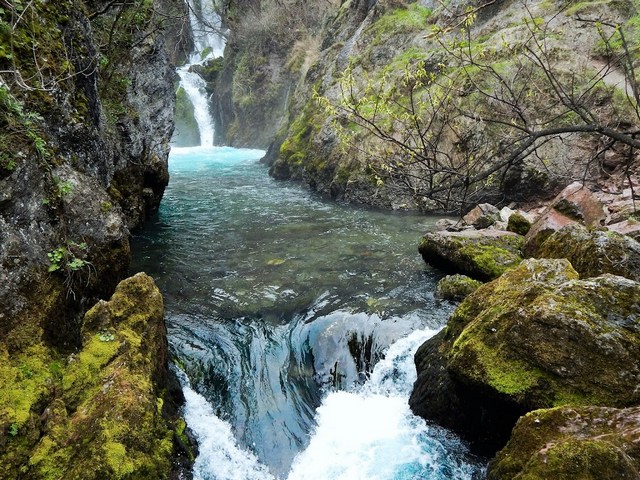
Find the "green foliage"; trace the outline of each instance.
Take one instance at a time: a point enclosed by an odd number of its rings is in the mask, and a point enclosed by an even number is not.
[[[51,272],[62,270],[66,272],[73,272],[79,270],[88,265],[88,261],[75,255],[83,254],[82,255],[86,254],[88,247],[86,243],[69,242],[66,246],[60,246],[53,250],[47,253],[50,264],[48,271]]]

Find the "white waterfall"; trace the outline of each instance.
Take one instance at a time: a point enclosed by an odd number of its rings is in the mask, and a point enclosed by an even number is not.
[[[194,50],[190,56],[188,63],[177,70],[179,76],[181,80],[180,86],[184,89],[194,108],[194,117],[198,126],[201,146],[208,147],[213,146],[214,132],[214,122],[210,110],[205,81],[192,69],[192,65],[203,65],[206,61],[222,56],[225,45],[225,40],[222,29],[221,20],[214,8],[213,0],[187,0],[190,23],[193,35],[194,45]]]

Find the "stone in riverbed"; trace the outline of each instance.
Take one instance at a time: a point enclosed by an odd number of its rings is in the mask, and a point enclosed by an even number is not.
[[[640,407],[620,409],[589,407],[561,407],[530,412],[519,420],[506,447],[499,452],[488,466],[488,480],[535,479],[605,479],[628,480],[637,479],[640,468],[640,446],[637,441],[640,428]]]
[[[461,273],[477,280],[486,281],[496,278],[508,269],[516,266],[522,259],[520,252],[524,238],[514,233],[497,230],[488,229],[457,232],[444,231],[425,234],[418,249],[426,263],[450,273]]]
[[[640,335],[640,284],[619,276],[607,275],[582,281],[567,260],[530,259],[470,295],[455,311],[444,330],[420,347],[416,355],[418,376],[410,400],[412,411],[458,432],[487,453],[504,445],[518,417],[530,410],[570,404],[626,407],[640,403]]]
[[[483,284],[481,282],[464,275],[456,274],[454,275],[448,275],[440,280],[437,285],[436,294],[441,298],[454,301],[461,301],[476,290]]]

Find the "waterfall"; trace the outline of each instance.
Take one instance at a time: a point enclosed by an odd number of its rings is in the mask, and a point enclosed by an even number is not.
[[[203,65],[208,61],[223,55],[225,44],[220,17],[215,10],[213,0],[188,0],[189,17],[194,43],[194,50],[190,56],[188,63],[181,67],[177,71],[181,81],[180,85],[186,93],[193,106],[195,119],[198,126],[201,146],[208,147],[213,146],[214,130],[214,122],[210,110],[205,81],[195,70],[192,66]]]

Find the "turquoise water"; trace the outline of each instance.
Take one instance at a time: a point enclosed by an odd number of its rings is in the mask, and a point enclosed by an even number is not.
[[[134,242],[135,270],[145,270],[155,278],[165,297],[171,350],[186,374],[182,377],[187,400],[185,414],[201,445],[195,469],[196,479],[343,479],[474,478],[482,469],[457,439],[441,429],[411,415],[406,403],[415,374],[412,357],[416,348],[443,325],[452,307],[432,297],[440,274],[426,266],[416,251],[420,236],[435,225],[436,218],[373,211],[325,201],[300,185],[272,180],[259,162],[262,151],[216,147],[173,150],[170,160],[171,182],[157,216]]]

